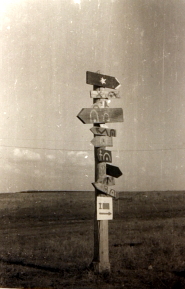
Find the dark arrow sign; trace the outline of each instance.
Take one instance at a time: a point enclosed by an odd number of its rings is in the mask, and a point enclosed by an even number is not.
[[[122,174],[121,169],[120,171],[119,167],[113,166],[109,164],[107,164],[107,168],[106,171],[107,175],[113,176],[113,177],[117,178],[121,176]]]
[[[122,174],[121,170],[119,169],[120,168],[106,163],[104,162],[97,164],[98,175],[100,179],[101,179],[107,175],[109,175],[116,178],[120,177]]]
[[[97,123],[97,124],[106,123],[123,122],[123,112],[122,108],[83,108],[79,113],[77,116],[82,122],[86,124]]]
[[[92,72],[88,71],[86,73],[86,83],[89,84],[93,85],[100,86],[108,88],[117,89],[120,87],[120,83],[119,82],[115,77],[102,74]]]

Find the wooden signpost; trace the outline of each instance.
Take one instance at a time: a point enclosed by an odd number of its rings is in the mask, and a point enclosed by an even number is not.
[[[83,108],[77,116],[84,124],[93,124],[93,126],[90,130],[95,135],[91,142],[94,146],[95,168],[95,181],[92,183],[95,189],[95,208],[94,231],[94,255],[92,263],[94,271],[99,272],[110,271],[108,229],[108,220],[113,220],[113,209],[112,198],[117,198],[117,192],[112,187],[115,183],[114,177],[117,178],[123,174],[118,167],[108,164],[112,162],[112,156],[111,151],[106,150],[106,146],[113,146],[113,141],[112,137],[116,137],[116,130],[111,128],[103,127],[105,123],[123,122],[123,112],[122,108],[109,108],[106,99],[118,98],[120,93],[116,90],[120,87],[119,81],[114,77],[88,71],[86,73],[86,84],[93,84],[93,89],[91,92],[91,96],[93,99],[93,107],[89,108]],[[104,87],[113,89],[112,91],[106,92]]]

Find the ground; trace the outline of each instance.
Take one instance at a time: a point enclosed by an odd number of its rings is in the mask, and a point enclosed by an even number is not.
[[[13,288],[17,287],[28,288],[46,288],[105,289],[121,288],[132,289],[164,288],[175,289],[185,289],[185,192],[121,192],[118,200],[114,200],[114,219],[109,222],[109,252],[111,268],[111,273],[95,274],[89,267],[93,257],[94,242],[93,237],[94,219],[94,192],[27,192],[12,194],[0,194],[0,210],[1,214],[0,227],[0,287]]]

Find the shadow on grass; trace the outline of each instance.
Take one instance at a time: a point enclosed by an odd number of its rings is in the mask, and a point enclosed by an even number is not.
[[[45,265],[37,265],[33,263],[28,263],[23,261],[17,260],[6,260],[1,258],[0,261],[1,262],[7,265],[23,266],[24,267],[41,270],[50,272],[59,273],[63,275],[68,274],[72,274],[89,270],[89,267],[87,266],[85,266],[77,268],[75,265],[66,267],[64,268],[58,268]]]

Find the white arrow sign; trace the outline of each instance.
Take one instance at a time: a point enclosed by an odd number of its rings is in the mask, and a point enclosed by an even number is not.
[[[97,200],[97,220],[112,220],[113,218],[113,207],[112,198],[110,197],[99,197],[98,195]]]

